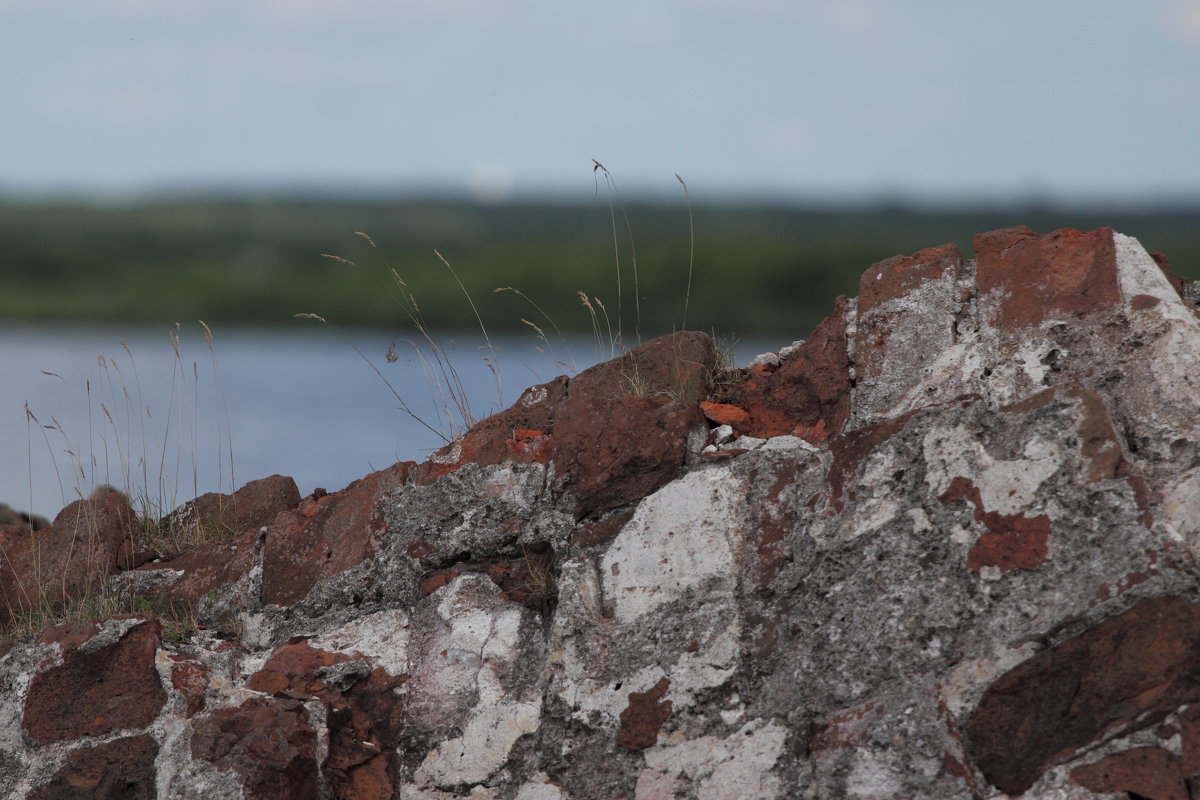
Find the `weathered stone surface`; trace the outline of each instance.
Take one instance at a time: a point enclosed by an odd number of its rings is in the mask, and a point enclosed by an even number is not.
[[[208,493],[184,504],[163,519],[163,524],[170,527],[195,526],[227,535],[232,535],[269,525],[279,513],[296,508],[300,501],[299,491],[292,477],[275,475],[251,481],[232,494]]]
[[[666,397],[622,397],[605,403],[570,404],[570,414],[555,427],[554,462],[560,476],[560,489],[570,493],[576,500],[576,514],[580,517],[595,516],[638,500],[674,478],[683,466],[693,432],[708,429],[698,408]]]
[[[856,425],[897,417],[917,404],[945,401],[954,395],[932,395],[927,391],[928,379],[938,359],[968,333],[972,323],[967,309],[973,292],[965,273],[961,254],[954,244],[923,250],[911,256],[897,256],[872,266],[862,275],[857,302],[853,353],[855,389],[852,395],[853,415]]]
[[[70,751],[64,764],[49,781],[34,788],[28,795],[29,800],[152,800],[157,797],[154,761],[159,749],[157,744],[150,736],[143,734],[111,741],[94,747],[83,747]]]
[[[1078,767],[1071,771],[1071,781],[1098,793],[1127,792],[1132,796],[1169,800],[1189,800],[1191,794],[1185,781],[1177,755],[1161,747],[1144,747],[1124,751],[1107,756],[1097,762]]]
[[[279,514],[268,530],[263,558],[262,599],[264,603],[283,605],[299,601],[320,580],[340,573],[370,557],[379,549],[383,528],[377,506],[382,497],[407,482],[412,466],[409,462],[401,462],[389,468],[372,473],[338,492],[304,502],[296,510]]]
[[[1001,329],[1016,329],[1035,326],[1049,319],[1088,314],[1115,307],[1122,302],[1119,284],[1112,228],[1102,228],[1086,233],[1065,229],[1042,236],[1023,226],[976,235],[974,244],[977,260],[977,283],[979,296],[991,295],[995,305],[988,321]]]
[[[82,652],[120,642],[123,622],[57,628],[43,637],[0,646],[0,795],[20,798],[71,775],[67,756],[145,733],[158,745],[156,788],[173,800],[297,797],[540,800],[866,798],[1184,798],[1200,784],[1200,325],[1195,288],[1174,278],[1134,240],[1108,230],[1045,234],[1016,229],[981,235],[972,261],[949,245],[878,263],[864,273],[858,300],[843,300],[813,334],[707,386],[714,372],[707,338],[687,333],[654,341],[611,363],[528,390],[516,406],[486,420],[422,465],[398,465],[334,494],[319,493],[279,516],[261,543],[254,532],[140,571],[201,610],[202,624],[223,609],[236,643],[205,629],[181,641],[154,644],[133,661],[154,666],[167,699],[120,730],[92,734],[96,700],[86,716],[48,701],[47,674],[87,699]]]
[[[833,315],[818,324],[808,339],[790,354],[776,367],[753,367],[744,381],[725,391],[728,404],[741,408],[748,414],[747,420],[729,423],[739,435],[763,438],[784,435],[796,435],[816,444],[841,431],[849,413],[851,388],[846,320],[848,302],[840,297]]]
[[[553,462],[559,479],[555,490],[572,494],[578,517],[597,515],[641,498],[677,474],[686,456],[690,436],[706,427],[695,405],[702,399],[716,364],[712,340],[697,332],[679,332],[639,345],[620,357],[595,366],[570,379],[564,377],[527,390],[512,408],[486,419],[454,443],[447,446],[417,471],[416,481],[424,483],[442,476],[469,462],[477,464]]]
[[[100,626],[88,626],[85,634],[78,625],[49,631],[43,641],[54,641],[57,634],[63,634],[61,663],[34,675],[24,703],[23,728],[33,740],[43,743],[57,742],[88,736],[96,736],[119,729],[144,727],[154,720],[165,703],[166,695],[155,667],[155,653],[159,638],[159,624],[153,620],[126,616],[112,618]]]
[[[282,798],[305,800],[318,797],[317,760],[317,734],[310,724],[307,710],[300,701],[251,698],[238,706],[219,710],[196,721],[192,729],[191,757],[207,761],[224,770],[230,770],[236,775],[248,798],[259,800]]]
[[[426,753],[412,775],[417,787],[444,789],[484,782],[506,764],[518,739],[537,731],[541,713],[542,679],[532,666],[543,662],[545,642],[533,633],[541,627],[532,611],[504,600],[495,584],[482,575],[464,574],[433,594],[421,606],[413,623],[412,670],[407,686],[408,700],[404,723],[406,735],[422,743]]]
[[[34,607],[42,603],[53,603],[88,590],[94,590],[111,574],[126,567],[135,550],[134,535],[138,527],[136,516],[127,499],[118,493],[107,493],[101,498],[75,501],[62,510],[49,528],[37,531],[36,535],[8,536],[0,561],[0,621],[6,620],[12,612]]]
[[[1200,701],[1200,604],[1175,597],[1143,600],[1131,609],[1025,661],[989,686],[970,719],[967,731],[976,761],[991,784],[1014,795],[1026,791],[1049,763],[1066,757],[1095,740],[1130,727],[1155,724],[1176,708]],[[1098,775],[1103,771],[1085,770],[1085,774]]]
[[[223,588],[243,584],[243,591],[250,589],[248,578],[261,559],[261,536],[257,530],[251,529],[231,539],[200,545],[171,559],[141,566],[137,571],[149,574],[165,574],[168,585],[162,593],[188,607],[195,607],[201,600]],[[129,573],[126,578],[137,573]]]

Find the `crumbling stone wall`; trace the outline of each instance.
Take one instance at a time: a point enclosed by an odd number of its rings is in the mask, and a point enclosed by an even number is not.
[[[16,798],[501,798],[509,800],[1056,797],[1181,799],[1200,794],[1200,324],[1190,289],[1134,240],[1108,229],[1040,235],[1019,227],[978,236],[969,261],[951,244],[870,266],[855,299],[841,300],[810,337],[735,373],[723,372],[706,337],[688,332],[656,340],[579,375],[537,386],[422,464],[400,463],[337,491],[298,499],[279,476],[185,512],[217,515],[237,536],[163,561],[130,552],[115,499],[99,499],[55,520],[42,542],[68,541],[84,511],[111,521],[90,564],[130,589],[164,592],[195,609],[203,628],[184,641],[164,641],[156,619],[126,616],[0,645],[0,795]],[[29,531],[0,528],[5,586],[13,587]],[[5,592],[5,608],[20,608],[21,595]]]

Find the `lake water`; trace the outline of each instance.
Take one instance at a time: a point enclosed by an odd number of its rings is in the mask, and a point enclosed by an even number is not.
[[[319,487],[332,491],[399,460],[422,460],[461,428],[462,420],[443,390],[445,375],[458,376],[475,420],[513,404],[525,387],[582,369],[609,356],[585,338],[557,344],[554,353],[539,351],[534,335],[493,339],[501,389],[480,348],[479,334],[443,338],[453,374],[428,358],[424,362],[403,339],[378,331],[349,332],[345,335],[382,373],[383,379],[331,328],[298,319],[296,329],[215,329],[212,348],[198,324],[177,329],[178,345],[172,343],[170,327],[0,326],[0,502],[52,518],[65,505],[104,482],[128,490],[167,510],[206,491],[227,491],[276,472],[294,477],[303,495]],[[786,342],[737,345],[738,363]],[[423,423],[404,412],[384,377]],[[389,364],[386,355],[394,344],[398,358]]]

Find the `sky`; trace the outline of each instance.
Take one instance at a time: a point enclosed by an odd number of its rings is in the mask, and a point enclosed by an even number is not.
[[[0,192],[120,194],[186,189],[281,188],[467,193],[484,202],[540,192],[592,196],[594,158],[605,164],[622,192],[679,193],[678,174],[696,200],[735,196],[803,198],[1045,198],[1104,203],[1200,197],[1200,0],[895,0],[742,0],[578,0],[393,0],[0,0]]]

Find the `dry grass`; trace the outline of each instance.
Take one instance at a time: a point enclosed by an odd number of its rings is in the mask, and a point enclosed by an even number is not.
[[[558,589],[557,576],[553,570],[553,553],[522,547],[523,579],[517,588],[526,594],[525,604],[540,611],[548,618],[558,599]]]
[[[169,559],[203,545],[227,540],[234,535],[217,525],[210,523],[198,518],[176,518],[169,515],[161,517],[145,516],[140,517],[140,529],[137,535],[138,549],[156,553],[160,558]]]
[[[614,178],[609,170],[599,161],[593,158],[593,174],[596,179],[596,194],[599,188],[598,177],[602,172],[608,189],[609,208],[616,271],[617,315],[616,347],[624,351],[622,302],[623,304],[622,273],[620,251],[620,239],[617,226],[616,209],[619,207],[630,250],[630,260],[634,285],[635,317],[635,337],[637,344],[641,343],[640,287],[639,280],[636,245],[629,219]]]
[[[681,330],[687,330],[687,318],[694,268],[695,244],[695,236],[693,210],[689,192],[686,181],[676,172],[675,177],[682,187],[687,204],[689,227],[689,252],[688,275],[685,293],[683,313],[681,324]]]
[[[476,420],[471,408],[467,391],[449,353],[424,318],[417,299],[402,276],[382,258],[382,264],[398,292],[399,303],[417,336],[402,340],[408,344],[421,367],[434,400],[437,422],[428,420],[416,412],[376,364],[339,329],[338,334],[372,369],[396,399],[401,410],[447,443],[473,426]],[[483,359],[495,381],[498,407],[503,409],[503,385],[496,357],[497,349],[493,343],[473,299],[451,264],[439,251],[434,250],[435,256],[451,275],[471,308],[485,343],[481,348],[484,352]],[[322,257],[359,269],[358,263],[341,256],[325,253]],[[333,327],[326,318],[317,313],[296,313],[295,318],[312,319]],[[393,363],[399,359],[394,341],[385,354],[386,363]],[[364,232],[355,233],[377,251],[375,241]]]
[[[447,443],[473,426],[476,419],[464,384],[446,348],[430,328],[408,283],[387,261],[370,235],[357,230],[355,234],[371,247],[397,292],[398,302],[416,336],[403,339],[422,369],[434,404],[436,419],[427,419],[418,413],[395,385],[384,374],[380,366],[321,314],[309,312],[293,314],[296,318],[311,319],[331,327],[376,374],[398,402],[400,410]],[[599,196],[601,175],[608,190],[608,226],[612,237],[616,295],[616,307],[614,315],[598,296],[579,289],[577,293],[589,321],[597,362],[618,357],[630,352],[625,340],[624,310],[627,278],[632,277],[633,297],[633,332],[636,343],[641,344],[640,281],[636,243],[626,208],[612,172],[598,160],[592,158],[596,200]],[[547,355],[572,374],[578,372],[578,362],[558,324],[524,290],[510,285],[493,289],[493,294],[513,293],[535,312],[534,319],[520,318],[520,322],[535,332],[537,351]],[[502,380],[494,346],[476,303],[449,260],[435,248],[434,255],[451,276],[468,305],[483,337],[483,360],[496,382],[497,411],[504,408]],[[683,290],[682,326],[686,328],[694,272],[695,252],[695,230],[690,190],[682,177],[675,174],[687,204],[690,243],[687,275]],[[650,393],[650,388],[635,371],[627,377],[632,395]],[[341,255],[322,253],[323,258],[360,270],[359,263]],[[394,341],[383,357],[388,364],[397,361],[400,356]]]
[[[223,536],[209,526],[164,521],[165,512],[177,505],[178,495],[190,472],[191,496],[199,495],[199,368],[196,362],[185,365],[177,323],[167,335],[173,355],[166,413],[159,419],[145,402],[136,360],[127,342],[120,341],[122,355],[97,355],[97,374],[83,383],[87,404],[87,433],[77,439],[54,414],[44,423],[26,402],[27,457],[30,473],[30,504],[32,508],[33,430],[36,426],[56,477],[62,504],[87,498],[103,499],[107,492],[119,492],[134,508],[134,529],[129,531],[132,550],[148,550],[164,555],[174,555]],[[111,565],[94,561],[105,548],[99,547],[99,505],[84,505],[66,553],[57,553],[55,562],[64,565],[87,559],[80,569],[85,577],[82,585],[68,584],[67,571],[52,575],[43,535],[29,531],[31,570],[18,576],[8,550],[0,551],[2,566],[17,579],[5,598],[21,608],[0,630],[0,639],[23,636],[63,622],[99,621],[115,613],[156,613],[167,626],[188,626],[189,613],[151,597],[123,595],[107,577]],[[232,435],[227,406],[224,410],[226,442],[218,441],[218,481],[223,484],[228,467],[229,491],[233,490],[233,456]],[[219,368],[210,327],[200,321],[218,382]],[[69,381],[55,373],[42,371],[69,387]]]
[[[553,344],[543,329],[537,324],[525,318],[521,318],[521,323],[529,327],[537,334],[538,340],[546,346],[544,351],[540,345],[535,349],[550,356],[558,364],[569,370],[573,374],[578,372],[578,366],[565,337],[555,321],[535,302],[524,292],[514,287],[500,287],[493,290],[493,293],[513,293],[522,299],[536,311],[554,331],[566,354],[566,360],[562,360],[555,354]]]
[[[18,612],[0,628],[0,641],[8,639],[21,639],[35,636],[48,628],[64,624],[97,623],[119,614],[154,615],[162,623],[164,638],[170,641],[180,641],[198,628],[197,616],[190,608],[163,595],[142,595],[124,593],[114,582],[105,582],[57,602],[42,602],[31,608]]]

